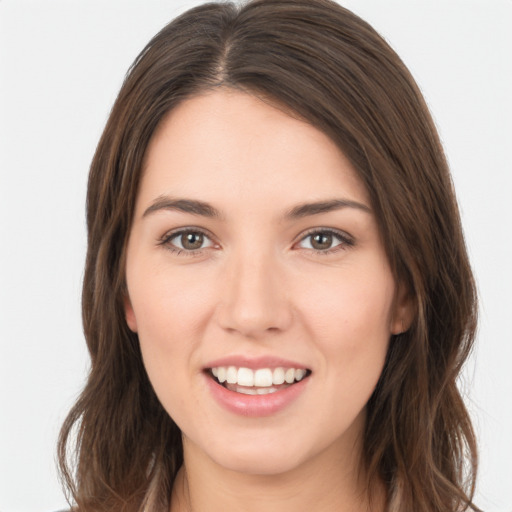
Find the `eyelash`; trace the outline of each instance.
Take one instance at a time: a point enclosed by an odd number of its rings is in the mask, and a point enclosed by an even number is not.
[[[341,250],[345,250],[355,245],[354,239],[344,232],[328,228],[314,228],[302,235],[298,243],[302,242],[308,238],[318,234],[331,236],[339,241],[339,243],[333,247],[326,250],[307,249],[313,251],[313,255],[322,256],[330,255]]]
[[[332,254],[341,250],[345,250],[355,245],[355,241],[347,234],[343,232],[329,228],[314,228],[304,234],[297,243],[301,243],[308,238],[318,234],[331,236],[340,242],[333,247],[326,250],[305,249],[311,251],[314,255],[323,256]],[[202,235],[214,244],[209,235],[203,230],[196,228],[187,228],[167,233],[158,241],[158,245],[163,246],[168,250],[178,256],[189,256],[187,257],[201,256],[208,247],[194,250],[188,250],[175,247],[171,244],[172,240],[186,234],[198,234]]]
[[[174,247],[171,243],[172,240],[181,236],[185,234],[198,234],[202,235],[209,240],[212,238],[204,231],[200,229],[196,228],[187,228],[185,229],[180,229],[166,234],[159,240],[158,245],[163,246],[168,250],[174,254],[178,256],[186,256],[190,257],[199,256],[203,253],[206,248],[193,250],[187,250],[176,247]]]

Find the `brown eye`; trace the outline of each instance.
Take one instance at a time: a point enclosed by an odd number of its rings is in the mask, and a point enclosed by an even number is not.
[[[354,240],[348,235],[344,233],[330,230],[319,230],[311,232],[302,238],[299,243],[299,247],[315,251],[320,254],[329,254],[336,251],[338,249],[343,249],[354,245]]]
[[[191,230],[183,230],[167,235],[162,239],[161,244],[166,246],[170,250],[177,253],[198,253],[202,250],[208,248],[213,247],[214,245],[211,239],[205,234],[199,231]]]
[[[184,250],[195,250],[200,249],[204,242],[204,237],[203,233],[191,232],[181,234],[180,239],[181,244]]]
[[[311,236],[311,245],[313,249],[320,250],[325,250],[331,248],[333,240],[333,236],[331,234],[323,233],[318,233]]]

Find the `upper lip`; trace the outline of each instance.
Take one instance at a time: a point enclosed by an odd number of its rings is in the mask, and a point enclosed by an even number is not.
[[[270,356],[250,357],[242,355],[229,355],[209,362],[205,365],[205,369],[207,369],[225,366],[234,366],[238,368],[242,367],[255,370],[261,368],[276,368],[281,367],[286,368],[303,369],[307,370],[308,367],[296,361],[289,360],[274,356]]]

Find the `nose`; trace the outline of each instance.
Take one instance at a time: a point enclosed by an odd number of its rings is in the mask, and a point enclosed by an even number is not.
[[[256,339],[288,329],[293,317],[292,310],[282,273],[273,257],[268,254],[253,254],[239,255],[230,259],[226,266],[227,270],[224,274],[223,278],[221,298],[217,314],[218,322],[222,328],[232,333],[237,333],[247,338]]]

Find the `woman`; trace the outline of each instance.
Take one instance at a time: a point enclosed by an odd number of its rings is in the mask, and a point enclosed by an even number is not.
[[[395,53],[364,21],[329,0],[259,0],[237,7],[231,4],[207,4],[184,13],[155,36],[134,63],[119,94],[92,162],[87,200],[89,240],[83,292],[83,319],[92,365],[88,383],[63,428],[59,445],[62,470],[78,510],[287,510],[458,511],[472,508],[477,454],[471,424],[455,382],[473,343],[476,319],[476,297],[448,169],[433,122],[413,79]],[[66,462],[73,428],[79,435],[74,477]]]

